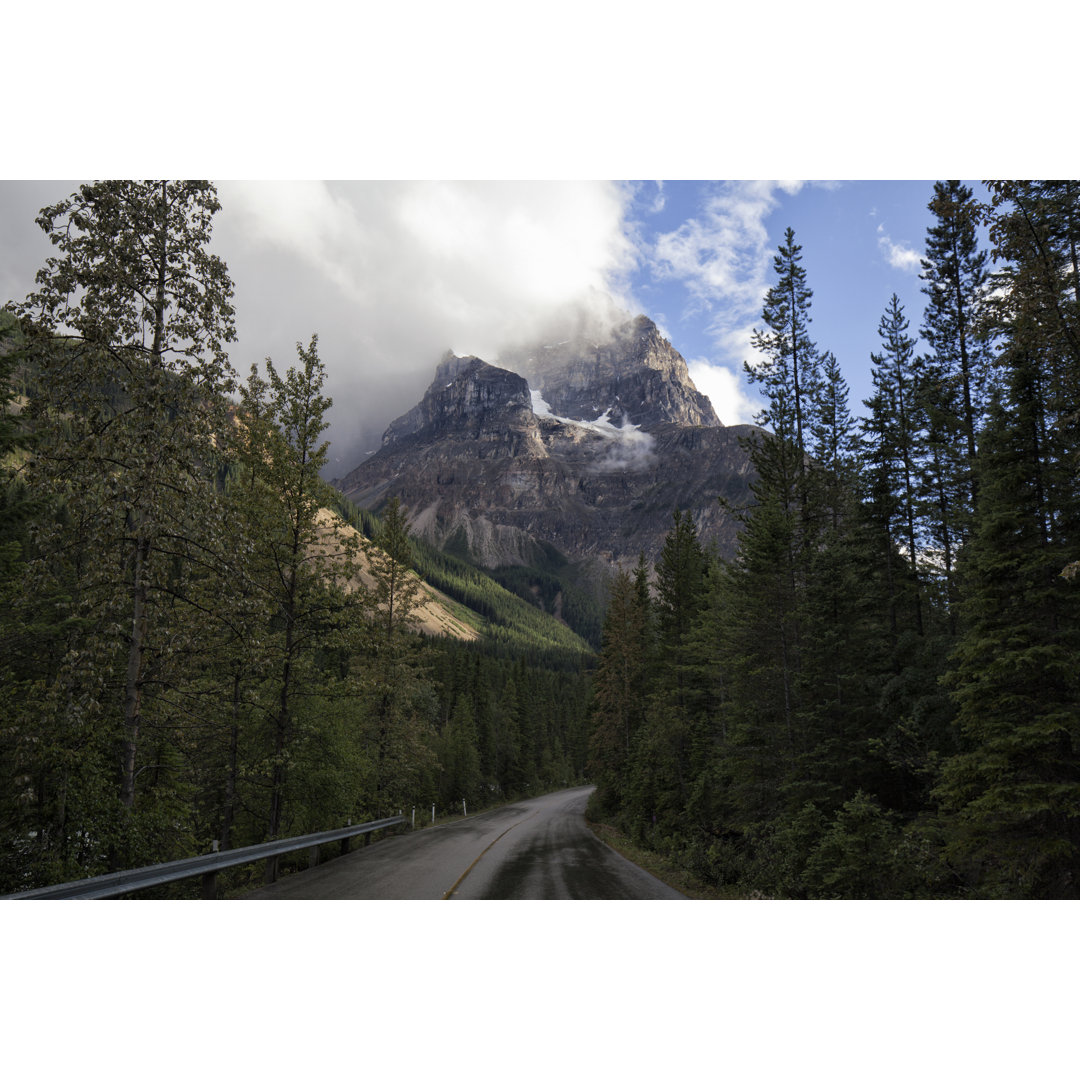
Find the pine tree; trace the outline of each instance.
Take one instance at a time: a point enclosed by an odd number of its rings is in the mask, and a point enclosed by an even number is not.
[[[968,492],[968,503],[975,503],[971,477],[976,451],[976,440],[985,406],[990,347],[985,332],[985,306],[989,276],[987,252],[979,247],[977,236],[978,210],[971,189],[955,181],[937,182],[928,208],[935,214],[935,224],[927,229],[926,256],[922,261],[923,292],[928,298],[921,333],[933,351],[929,359],[927,377],[933,389],[932,402],[941,419],[940,452],[944,454],[956,443],[965,452],[964,474],[960,478]]]
[[[881,354],[872,354],[874,396],[864,403],[871,412],[864,424],[864,438],[868,446],[872,499],[888,543],[903,547],[910,569],[910,581],[919,583],[921,575],[919,554],[922,543],[917,494],[917,469],[923,453],[921,443],[924,427],[919,406],[919,373],[915,364],[914,342],[907,334],[908,324],[898,297],[894,293],[878,327],[883,347]],[[916,583],[911,599],[917,631],[923,633],[923,604],[920,586]]]
[[[55,721],[73,731],[92,722],[114,730],[117,784],[102,783],[102,811],[114,797],[127,816],[82,826],[97,837],[113,865],[146,856],[136,851],[138,828],[158,837],[184,819],[183,794],[168,785],[175,765],[160,759],[172,725],[163,687],[185,680],[186,649],[174,639],[177,612],[189,603],[190,556],[220,529],[211,463],[228,424],[223,398],[233,381],[224,346],[234,338],[231,284],[224,264],[208,251],[213,217],[219,207],[212,185],[197,181],[111,181],[84,186],[68,199],[44,210],[37,221],[59,251],[37,275],[38,290],[19,306],[32,363],[41,374],[27,415],[38,430],[46,432],[26,473],[39,497],[63,502],[66,522],[39,520],[26,581],[28,592],[52,590],[62,581],[71,598],[65,609],[83,625],[50,683]],[[133,819],[139,777],[149,797],[143,814]],[[156,749],[140,765],[140,743],[149,730]]]
[[[965,582],[962,610],[964,626],[951,666],[950,684],[957,706],[961,751],[945,763],[937,792],[944,808],[954,814],[948,855],[976,895],[1013,898],[1076,898],[1080,893],[1080,688],[1075,660],[1080,644],[1080,594],[1059,573],[1077,544],[1051,530],[1039,452],[1039,404],[1032,366],[1021,360],[1015,367],[1008,411],[994,403],[979,459],[980,496],[974,533],[960,560]]]
[[[414,793],[401,790],[401,779],[413,769],[411,758],[423,759],[427,724],[422,703],[414,630],[418,621],[416,610],[422,600],[422,584],[413,569],[413,555],[406,518],[395,496],[384,509],[376,543],[367,548],[368,569],[373,580],[372,599],[376,607],[376,632],[373,640],[374,652],[367,674],[372,702],[370,723],[375,765],[375,805],[383,809],[395,790],[400,792],[398,801],[413,799]],[[474,742],[476,729],[470,728]]]
[[[991,182],[992,206],[987,212],[995,261],[1000,264],[993,274],[994,298],[988,305],[995,327],[1014,341],[1022,339],[1025,347],[1038,356],[1047,432],[1074,444],[1080,439],[1080,274],[1077,267],[1077,252],[1080,247],[1080,181]]]
[[[1080,597],[1062,572],[1076,558],[1080,533],[1080,495],[1076,478],[1074,416],[1078,362],[1076,282],[1068,223],[1076,220],[1076,189],[1046,182],[990,183],[994,201],[989,216],[999,288],[990,306],[1003,345],[997,361],[1004,383],[992,403],[977,461],[978,498],[972,536],[962,554],[962,628],[950,674],[961,748],[944,765],[938,789],[950,835],[945,853],[973,895],[1012,897],[1075,897],[1080,876],[1080,698],[1074,659],[1080,640]]]
[[[764,357],[758,364],[745,363],[744,368],[751,384],[762,384],[769,403],[755,422],[771,429],[781,447],[789,446],[794,458],[787,466],[801,477],[804,471],[820,378],[820,361],[816,346],[809,337],[811,291],[806,283],[806,271],[802,265],[801,246],[795,243],[794,231],[789,227],[774,259],[777,282],[768,291],[762,313],[768,331],[754,330],[752,344]]]
[[[374,598],[382,613],[381,622],[384,641],[391,648],[399,632],[413,628],[417,621],[416,609],[421,601],[422,586],[419,578],[413,570],[413,557],[407,520],[397,496],[392,496],[383,511],[377,543],[368,548],[369,569],[375,583]]]
[[[251,553],[238,567],[261,597],[264,681],[261,696],[266,725],[262,762],[255,770],[263,775],[267,795],[266,838],[276,838],[287,826],[287,794],[298,740],[303,734],[298,705],[321,680],[318,671],[319,658],[341,652],[347,657],[362,649],[367,629],[368,598],[358,583],[357,544],[340,519],[326,508],[333,494],[319,476],[329,446],[321,439],[331,401],[322,394],[325,372],[314,334],[307,348],[297,342],[298,363],[281,376],[268,358],[265,380],[253,369],[243,395],[240,424],[248,482],[236,495],[249,518],[244,532]]]
[[[646,627],[649,613],[647,592],[643,596],[627,571],[620,570],[611,582],[601,650],[593,682],[592,713],[593,730],[590,740],[589,772],[599,787],[598,801],[609,812],[619,811],[627,781],[627,767],[633,741],[646,716],[646,696],[649,691]]]

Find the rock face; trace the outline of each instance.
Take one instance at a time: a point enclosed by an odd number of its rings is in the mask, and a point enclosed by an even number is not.
[[[659,332],[654,323],[645,316],[640,316],[615,330],[609,340],[601,342],[583,340],[563,342],[504,352],[499,359],[502,365],[527,377],[531,389],[539,392],[555,415],[578,420],[595,420],[606,411],[610,420],[616,426],[630,424],[649,430],[655,424],[670,422],[688,425],[721,426],[709,400],[693,386],[684,359]]]
[[[651,564],[659,556],[675,508],[692,510],[700,536],[729,557],[734,551],[737,526],[718,499],[743,504],[751,477],[748,455],[740,441],[757,429],[721,426],[708,400],[693,387],[683,359],[641,315],[601,342],[562,342],[501,355],[501,368],[474,357],[444,356],[421,403],[388,426],[381,449],[335,485],[357,505],[375,509],[395,494],[409,513],[413,531],[437,546],[489,568],[567,561],[595,578],[620,565],[631,569],[642,551]]]

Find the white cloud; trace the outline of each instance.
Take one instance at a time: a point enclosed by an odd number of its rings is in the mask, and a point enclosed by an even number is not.
[[[745,392],[743,382],[738,375],[728,367],[713,363],[703,358],[686,361],[692,381],[699,391],[709,398],[721,422],[727,426],[752,423],[754,415],[761,409],[761,403],[749,398]]]
[[[683,223],[678,229],[658,237],[651,252],[651,267],[655,277],[680,280],[690,296],[684,315],[707,313],[709,334],[715,342],[722,363],[699,359],[689,366],[696,386],[709,396],[724,424],[749,423],[761,405],[743,390],[741,378],[743,362],[756,363],[761,357],[750,343],[752,329],[759,324],[763,301],[769,286],[774,250],[765,222],[779,204],[778,193],[795,196],[804,186],[802,181],[725,182],[708,196],[699,214]]]
[[[679,278],[690,293],[692,309],[708,311],[712,317],[710,331],[719,339],[759,318],[774,253],[764,221],[779,204],[777,190],[794,196],[803,186],[801,181],[726,182],[708,197],[699,215],[683,223],[676,231],[658,236],[652,252],[652,270],[658,278]]]
[[[222,182],[215,248],[226,259],[237,288],[239,344],[232,357],[242,372],[269,353],[281,368],[294,361],[293,343],[317,331],[334,402],[334,455],[355,456],[348,436],[363,429],[364,449],[376,444],[384,424],[417,401],[445,348],[493,359],[500,346],[531,335],[569,305],[604,307],[614,301],[634,309],[627,283],[636,255],[624,226],[631,190],[616,183],[448,182]]]
[[[774,192],[780,185],[773,182],[732,183],[724,184],[706,200],[700,215],[686,221],[676,230],[658,237],[653,248],[653,272],[659,278],[680,278],[697,305],[712,310],[718,303],[737,306],[741,317],[747,308],[759,307],[765,287],[765,277],[769,264],[769,240],[764,221],[778,204]]]
[[[879,247],[890,266],[898,270],[918,274],[921,270],[922,254],[901,244],[894,244],[889,235],[885,233],[883,224],[877,226]]]

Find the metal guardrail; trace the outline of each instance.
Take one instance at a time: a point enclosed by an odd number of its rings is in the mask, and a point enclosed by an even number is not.
[[[216,874],[222,870],[266,859],[276,859],[282,855],[300,850],[317,848],[324,844],[340,841],[342,855],[348,852],[350,839],[363,834],[367,843],[374,832],[406,823],[406,818],[400,815],[393,817],[300,837],[291,837],[185,859],[102,875],[86,879],[3,896],[0,899],[110,899],[151,887],[196,877],[203,877],[203,899],[216,898]]]

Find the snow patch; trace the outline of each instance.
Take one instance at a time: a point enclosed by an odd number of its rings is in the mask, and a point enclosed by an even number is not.
[[[536,390],[531,390],[530,392],[533,411],[537,417],[541,417],[557,419],[551,411],[549,406],[542,396],[541,392]]]
[[[592,421],[572,419],[555,415],[539,391],[531,390],[531,396],[534,415],[538,417],[549,418],[566,425],[584,429],[609,441],[612,445],[596,464],[597,469],[603,472],[645,468],[653,463],[655,444],[653,436],[641,430],[638,425],[626,424],[617,427],[611,420],[611,406]]]

